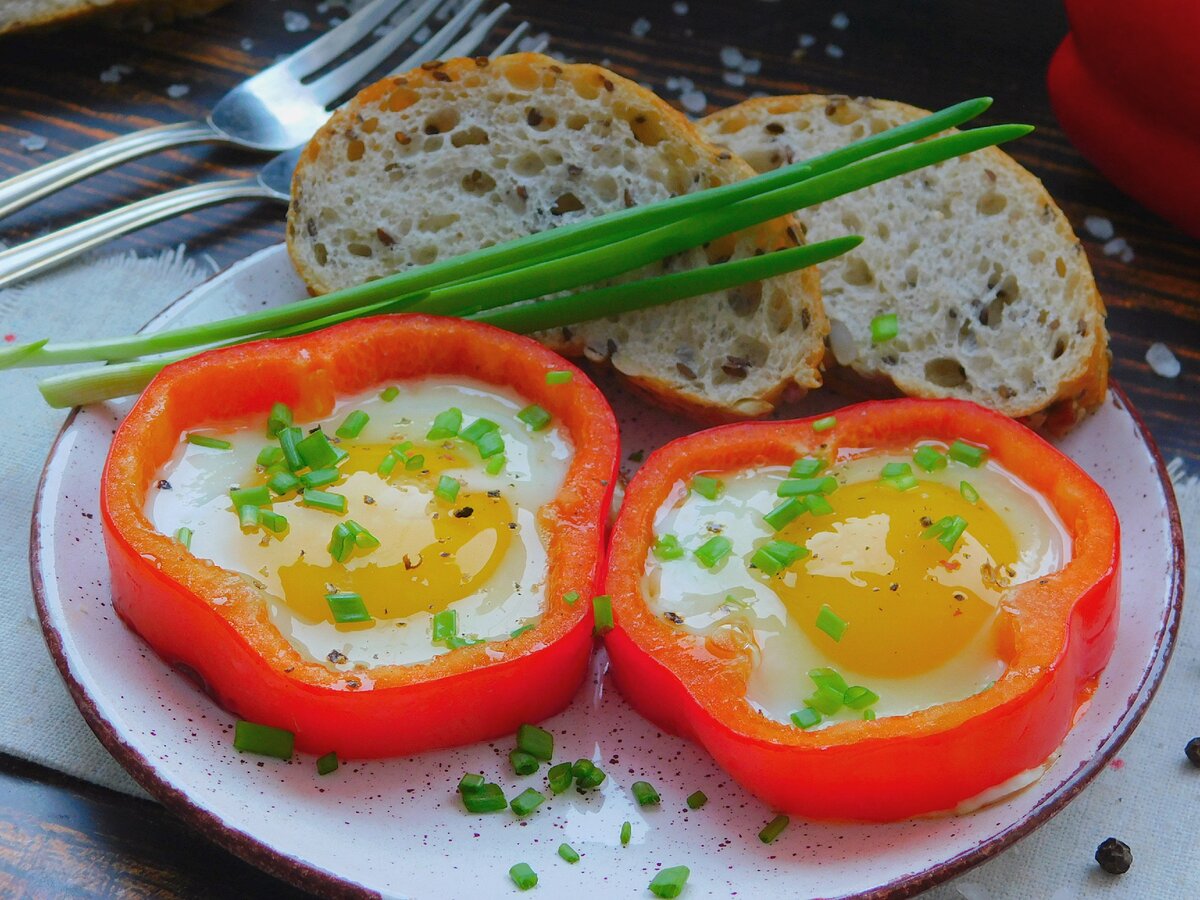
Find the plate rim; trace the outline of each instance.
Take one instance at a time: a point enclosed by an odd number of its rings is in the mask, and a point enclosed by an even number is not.
[[[32,591],[44,640],[74,702],[96,737],[137,783],[189,827],[245,861],[297,887],[330,898],[381,898],[382,894],[344,877],[281,851],[221,818],[160,776],[141,752],[121,739],[73,673],[59,632],[51,621],[42,574],[42,548],[37,538],[42,527],[43,501],[51,463],[81,408],[75,406],[68,414],[51,445],[37,483],[30,528],[30,568]],[[843,900],[877,900],[912,897],[990,860],[1052,819],[1104,769],[1135,731],[1161,685],[1176,646],[1184,598],[1184,545],[1180,512],[1167,465],[1142,416],[1119,385],[1110,378],[1109,387],[1115,401],[1132,419],[1136,432],[1154,460],[1156,477],[1164,490],[1170,535],[1171,574],[1166,607],[1150,664],[1124,712],[1103,741],[1099,750],[1055,791],[1014,824],[956,856],[865,891],[843,896]],[[139,331],[149,329],[167,313],[187,310],[215,280],[223,279],[279,253],[282,243],[265,247],[204,280],[156,313]]]

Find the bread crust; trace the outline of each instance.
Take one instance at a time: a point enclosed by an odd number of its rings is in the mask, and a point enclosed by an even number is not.
[[[973,154],[985,168],[1008,172],[1053,222],[1055,232],[1064,245],[1070,247],[1080,274],[1076,292],[1089,313],[1089,326],[1093,337],[1091,348],[1059,382],[1051,395],[1042,402],[1019,404],[995,404],[1003,412],[1051,434],[1064,434],[1087,414],[1101,405],[1106,397],[1110,355],[1104,321],[1106,312],[1084,251],[1067,218],[1048,193],[1040,180],[999,148],[989,147]],[[771,117],[802,114],[825,115],[832,105],[851,105],[884,113],[886,118],[905,122],[927,115],[929,111],[900,102],[866,97],[851,98],[838,95],[807,94],[756,98],[712,114],[697,124],[713,141],[720,143],[722,134],[735,133],[749,125],[760,124]],[[907,396],[975,398],[960,392],[872,368],[839,365],[831,353],[827,371],[830,380],[861,390],[867,385],[887,385]]]
[[[67,8],[53,11],[48,10],[20,20],[0,9],[0,35],[30,30],[38,30],[74,25],[85,19],[98,18],[120,21],[123,16],[134,14],[148,15],[156,21],[169,21],[177,17],[187,18],[205,14],[226,4],[231,0],[113,0],[98,6],[94,0],[80,0]]]
[[[522,86],[565,81],[584,97],[600,90],[610,95],[613,110],[634,110],[656,133],[673,141],[688,158],[680,160],[689,173],[702,171],[715,185],[754,175],[752,168],[727,150],[710,143],[685,116],[648,90],[597,65],[563,64],[541,54],[520,53],[496,59],[457,59],[419,69],[370,85],[333,116],[308,144],[295,173],[288,219],[288,248],[294,264],[309,288],[321,294],[342,285],[332,284],[314,263],[305,240],[305,218],[310,202],[309,185],[314,183],[325,156],[341,148],[348,134],[361,127],[364,118],[387,103],[394,110],[450,83],[472,87],[501,77]],[[814,267],[764,282],[764,303],[790,304],[789,321],[798,317],[803,321],[804,344],[791,332],[783,332],[783,338],[792,342],[789,352],[799,357],[786,371],[769,371],[774,380],[763,388],[756,385],[752,395],[731,399],[708,392],[705,385],[687,386],[660,366],[646,366],[623,356],[621,347],[595,347],[598,326],[585,325],[535,336],[565,355],[581,355],[610,366],[638,390],[668,408],[705,421],[723,421],[767,415],[790,385],[803,390],[819,387],[828,322],[819,298],[819,275]],[[765,250],[795,245],[803,240],[794,216],[787,216],[746,231]],[[690,176],[680,189],[685,192],[694,188]]]

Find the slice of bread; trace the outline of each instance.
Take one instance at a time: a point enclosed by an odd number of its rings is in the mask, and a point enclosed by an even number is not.
[[[224,4],[230,0],[1,0],[0,5],[0,35],[30,28],[71,23],[77,19],[102,14],[111,19],[129,15],[138,15],[156,21],[168,21],[176,16],[194,16],[203,14]]]
[[[312,140],[294,175],[287,238],[292,260],[312,291],[321,293],[602,213],[742,179],[754,173],[745,162],[705,141],[689,121],[651,92],[597,65],[564,65],[539,54],[518,54],[491,61],[462,59],[427,66],[370,86],[337,112]],[[652,309],[580,324],[536,336],[557,350],[606,363],[660,403],[710,421],[765,415],[787,387],[816,388],[827,331],[815,268]],[[621,277],[626,280],[795,245],[800,238],[789,216]]]
[[[1109,359],[1103,307],[1085,253],[1067,220],[1036,178],[999,149],[990,148],[897,178],[798,212],[808,240],[816,241],[853,231],[867,238],[856,250],[820,266],[823,298],[831,324],[830,344],[835,362],[868,380],[888,379],[905,395],[971,399],[1056,433],[1064,431],[1104,400]],[[711,140],[732,150],[761,172],[816,155],[927,114],[925,110],[890,101],[819,95],[755,99],[711,115],[698,124]],[[871,320],[894,312],[900,320],[898,337],[872,344]]]

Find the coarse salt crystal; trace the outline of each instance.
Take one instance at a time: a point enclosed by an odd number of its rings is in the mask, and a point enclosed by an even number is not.
[[[29,135],[21,138],[19,141],[20,146],[27,152],[37,152],[46,148],[48,142],[45,137],[38,135]]]
[[[1099,216],[1087,216],[1084,221],[1084,227],[1091,236],[1097,239],[1106,241],[1114,237],[1115,232],[1113,224],[1109,219]]]
[[[245,37],[240,40],[240,46],[242,50],[248,52],[254,48],[254,40],[248,37]]]
[[[307,30],[310,26],[310,20],[308,16],[301,12],[290,10],[286,10],[283,14],[283,24],[286,31],[294,33]]]
[[[798,36],[798,45],[802,48],[806,49],[814,46],[817,40],[815,36],[811,34],[803,33]]]
[[[725,71],[722,76],[723,81],[730,86],[739,87],[744,86],[746,80],[745,75],[740,72]]]
[[[651,22],[644,17],[640,17],[633,22],[631,29],[631,34],[635,37],[643,37],[647,35],[651,29]]]
[[[544,31],[538,34],[528,35],[521,38],[518,42],[518,49],[523,52],[529,52],[544,42],[548,42],[550,37],[549,32]]]
[[[1159,376],[1166,378],[1175,378],[1181,373],[1181,363],[1165,343],[1155,342],[1148,348],[1145,358],[1152,371]]]
[[[335,17],[330,18],[327,23],[330,28],[335,28],[343,23],[344,20],[340,17]]]
[[[173,84],[168,87],[166,92],[168,96],[173,99],[178,99],[183,97],[190,93],[190,86],[186,84]]]
[[[691,113],[697,114],[701,113],[706,109],[707,103],[706,95],[702,91],[694,90],[690,90],[681,95],[679,99],[684,109]]]
[[[744,60],[744,56],[737,47],[727,46],[720,49],[720,59],[722,63],[726,68],[733,69],[738,69]]]
[[[691,79],[681,75],[678,80],[678,89],[682,92],[687,92],[693,90],[695,86],[694,82]]]
[[[667,90],[671,91],[675,91],[679,90],[680,79],[674,76],[669,76],[666,81]]]
[[[759,59],[745,59],[740,66],[741,73],[749,75],[754,75],[760,73],[762,66],[762,61]]]
[[[1121,254],[1124,250],[1128,248],[1128,242],[1123,238],[1118,237],[1106,242],[1103,246],[1103,251],[1106,256],[1115,256]]]
[[[835,59],[839,59],[843,57],[844,53],[843,49],[839,46],[834,44],[828,44],[825,48],[826,55]]]
[[[684,16],[688,14],[689,6],[687,2],[676,2],[672,4],[672,10],[675,15],[680,16]]]
[[[122,64],[116,64],[103,71],[99,76],[101,83],[114,84],[120,82],[123,76],[130,74],[134,71],[133,67]]]
[[[831,26],[838,30],[845,30],[849,24],[849,19],[846,13],[842,12],[836,12],[831,19]]]

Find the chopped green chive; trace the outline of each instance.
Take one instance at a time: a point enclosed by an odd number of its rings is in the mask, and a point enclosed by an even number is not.
[[[872,319],[870,326],[872,344],[884,343],[893,339],[898,335],[898,315],[893,313],[877,316]]]
[[[316,490],[308,490],[302,495],[301,502],[304,506],[344,515],[347,509],[347,498],[343,495],[331,492]]]
[[[391,475],[400,459],[394,453],[389,453],[381,461],[377,469],[377,473],[385,479]]]
[[[488,783],[479,788],[470,792],[461,792],[463,804],[468,812],[476,813],[495,812],[505,809],[508,805],[501,788],[496,783]]]
[[[822,604],[816,619],[816,626],[835,641],[840,641],[847,627],[847,622],[836,615],[828,605]]]
[[[577,863],[580,859],[580,855],[568,844],[562,843],[558,849],[557,853],[562,859],[569,863]],[[569,372],[564,374],[570,375]]]
[[[509,759],[515,773],[520,776],[524,776],[532,774],[538,770],[539,764],[538,760],[530,754],[519,749],[515,749],[509,752]]]
[[[976,504],[980,498],[978,491],[967,481],[964,480],[960,482],[960,492],[962,497],[972,504]]]
[[[838,482],[832,475],[819,478],[812,478],[788,479],[781,482],[777,489],[777,495],[784,498],[817,494],[828,494],[837,489]]]
[[[336,752],[330,752],[319,757],[316,761],[316,768],[319,775],[322,776],[335,772],[339,766],[339,760]]]
[[[497,475],[502,472],[506,464],[506,456],[502,454],[490,458],[485,467],[487,474],[492,475]]]
[[[661,797],[654,787],[647,782],[643,781],[637,781],[632,784],[631,789],[635,799],[640,806],[657,805],[661,803]]]
[[[399,394],[399,388],[395,386],[388,386],[379,395],[381,400],[389,403],[395,400]]]
[[[683,557],[685,551],[679,542],[678,538],[672,534],[665,534],[654,543],[653,548],[653,552],[656,557],[663,561],[678,559]]]
[[[632,824],[628,821],[624,821],[620,830],[620,843],[624,846],[628,845],[630,841],[632,832]]]
[[[413,446],[412,441],[405,441],[401,443],[393,446],[390,450],[390,454],[400,459],[405,459],[408,452]]]
[[[579,600],[581,594],[577,591],[571,591],[563,594],[563,601],[569,605],[572,605]]]
[[[956,543],[965,531],[968,523],[962,516],[947,516],[940,519],[922,532],[921,537],[925,539],[936,536],[939,543],[949,552],[953,553]]]
[[[481,459],[488,459],[504,452],[505,448],[505,443],[503,438],[498,431],[493,431],[485,434],[477,441],[475,446],[480,455]]]
[[[767,543],[756,550],[751,559],[751,565],[770,576],[774,576],[794,562],[809,555],[807,548],[788,541],[775,540]]]
[[[255,487],[245,488],[232,488],[229,493],[233,506],[239,509],[246,506],[257,507],[270,505],[271,501],[267,485],[260,485]]]
[[[267,436],[276,437],[285,429],[293,426],[293,414],[289,406],[281,402],[277,402],[272,405],[267,421]]]
[[[606,778],[605,773],[597,767],[588,759],[579,759],[572,766],[572,773],[576,780],[577,786],[582,789],[598,787]]]
[[[878,702],[880,697],[869,689],[861,686],[854,686],[849,688],[844,692],[843,701],[847,707],[857,710],[862,710]]]
[[[863,711],[862,719],[869,721],[874,721],[876,718],[876,712],[872,709],[868,708]]]
[[[232,443],[226,440],[199,434],[189,433],[186,439],[189,444],[212,449],[223,450],[228,450],[232,449]]]
[[[759,832],[759,838],[763,843],[768,844],[772,843],[782,832],[786,828],[790,821],[789,817],[785,815],[778,815]]]
[[[600,595],[593,598],[594,631],[598,634],[603,634],[611,630],[614,626],[611,596],[607,595]]]
[[[449,439],[458,436],[463,420],[463,414],[459,408],[452,407],[436,415],[431,428],[426,436],[427,440],[438,441]]]
[[[820,685],[809,697],[805,698],[803,702],[806,707],[816,710],[824,715],[831,716],[837,713],[844,706],[843,693],[828,685]]]
[[[528,864],[524,863],[518,863],[510,868],[509,873],[512,880],[518,888],[524,891],[532,888],[538,884],[538,876]]]
[[[928,472],[943,468],[947,465],[946,456],[935,448],[929,445],[922,445],[913,452],[913,459],[919,467]]]
[[[313,469],[317,469],[336,465],[340,457],[335,448],[323,431],[318,429],[296,443],[296,449],[305,465]]]
[[[257,511],[260,524],[269,531],[276,534],[280,534],[287,530],[288,524],[286,517],[281,514],[276,513],[269,509],[259,509]]]
[[[499,427],[495,422],[485,418],[478,418],[470,425],[460,431],[459,436],[464,440],[475,445],[483,435],[491,431],[497,431]]]
[[[811,680],[819,687],[827,686],[840,693],[847,691],[849,686],[842,676],[834,669],[827,667],[810,669],[808,673]]]
[[[528,631],[533,630],[535,626],[532,624],[525,624],[510,632],[510,638],[516,638]]]
[[[552,420],[551,414],[537,404],[532,404],[521,410],[517,415],[517,418],[526,424],[535,432],[544,429]]]
[[[360,623],[373,621],[360,594],[353,592],[336,592],[325,595],[335,623],[342,624]]]
[[[412,456],[407,458],[405,462],[405,469],[410,471],[422,469],[425,464],[425,458],[423,454],[415,454]]]
[[[466,773],[461,777],[458,787],[459,793],[473,793],[478,791],[484,787],[486,783],[486,779],[482,774],[474,773]]]
[[[836,427],[837,421],[835,416],[827,416],[817,420],[812,423],[812,427],[814,431],[820,433]]]
[[[353,410],[336,430],[335,433],[339,438],[348,439],[354,439],[358,437],[369,420],[369,415],[361,410]]]
[[[457,480],[449,476],[444,475],[439,478],[437,486],[434,491],[435,495],[448,502],[453,503],[458,495],[461,485]]]
[[[696,559],[707,568],[713,568],[732,551],[732,542],[723,535],[715,535],[694,552]]]
[[[549,786],[554,795],[562,793],[570,787],[574,777],[571,763],[561,763],[551,767],[548,771],[547,777]]]
[[[306,489],[322,487],[336,482],[340,476],[340,471],[336,468],[328,467],[313,470],[300,476],[299,479]]]
[[[724,487],[723,483],[718,479],[707,476],[697,475],[690,480],[690,487],[692,491],[710,500],[716,500],[722,492]]]
[[[528,788],[510,802],[510,806],[517,816],[523,817],[531,813],[545,801],[545,796],[533,788]]]
[[[912,467],[908,463],[894,462],[890,462],[885,465],[881,472],[881,478],[894,478],[903,475],[912,475]]]
[[[820,516],[832,514],[834,510],[832,506],[824,496],[820,494],[810,494],[805,496],[803,501],[805,506],[809,513],[815,516]]]
[[[803,709],[792,713],[790,717],[793,723],[798,727],[807,730],[822,722],[822,715],[814,709],[807,707]]]
[[[535,725],[523,724],[519,728],[517,734],[517,747],[539,760],[550,761],[553,755],[554,739],[551,733]]]
[[[950,458],[972,467],[978,467],[986,461],[988,451],[986,447],[970,444],[960,439],[956,439],[949,447],[948,454]]]
[[[685,866],[676,866],[660,870],[649,885],[649,889],[657,898],[675,898],[679,896],[690,874],[690,870]]]
[[[559,385],[571,382],[573,378],[573,372],[566,370],[556,370],[547,373],[545,377],[546,384],[551,385]]]
[[[345,523],[338,523],[333,528],[330,542],[327,548],[330,555],[335,562],[342,563],[348,561],[353,552],[354,546],[351,532]]]
[[[706,795],[703,791],[698,790],[690,794],[686,799],[686,803],[689,809],[696,810],[701,808],[707,803],[708,799]]]
[[[294,734],[284,729],[254,723],[239,719],[235,724],[234,746],[238,751],[254,753],[286,760],[292,758],[294,747]]]
[[[914,475],[910,474],[904,474],[893,477],[882,478],[881,480],[898,491],[903,492],[914,488],[918,485],[918,481]]]
[[[779,531],[805,511],[806,507],[803,502],[794,497],[786,500],[778,505],[762,517],[774,530]]]
[[[805,457],[795,461],[789,470],[788,478],[809,478],[813,477],[823,470],[826,464],[823,460],[813,457]]]
[[[299,453],[298,445],[304,435],[299,427],[286,427],[279,432],[278,437],[285,461],[290,469],[294,471],[301,469],[305,464]]]
[[[179,528],[175,533],[174,537],[176,541],[184,546],[185,548],[190,550],[193,534],[193,530],[185,526]]]
[[[352,519],[344,523],[353,541],[353,545],[359,549],[366,550],[374,549],[380,547],[380,541],[368,530]]]
[[[278,472],[271,477],[267,482],[267,486],[272,493],[281,496],[295,490],[300,487],[302,480],[290,472]]]
[[[458,635],[457,609],[444,609],[435,614],[432,621],[432,642],[448,641]]]
[[[239,524],[243,531],[256,529],[260,523],[260,512],[259,508],[251,505],[245,505],[236,508],[239,518]]]
[[[269,445],[261,449],[256,458],[256,465],[264,467],[268,467],[283,461],[283,451],[279,446]]]

